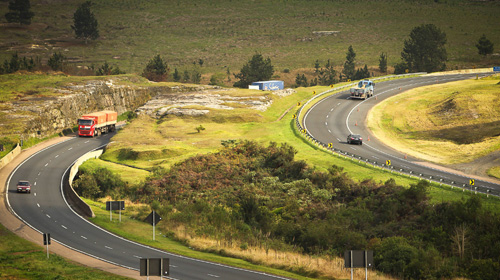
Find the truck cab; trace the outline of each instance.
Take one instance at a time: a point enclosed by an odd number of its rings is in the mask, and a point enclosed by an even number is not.
[[[351,94],[350,98],[357,99],[366,99],[373,96],[375,83],[373,81],[369,80],[361,80],[356,86],[351,88],[350,90],[350,94]]]

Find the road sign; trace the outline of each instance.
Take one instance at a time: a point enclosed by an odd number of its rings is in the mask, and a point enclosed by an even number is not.
[[[469,182],[469,183],[472,187],[475,183],[475,180],[474,179],[470,179]]]
[[[140,259],[140,276],[168,276],[169,274],[169,258],[144,258]]]
[[[389,166],[391,165],[391,160],[386,160],[386,165]]]
[[[50,233],[43,233],[43,239],[44,245],[50,245],[51,243]]]
[[[500,66],[495,66],[494,68],[493,66],[493,71],[498,72],[500,71]]]
[[[124,201],[106,201],[106,209],[107,211],[114,210],[125,210]]]
[[[332,148],[333,146],[333,144],[332,143],[328,143],[328,148]]]
[[[361,267],[365,268],[369,268],[373,267],[373,251],[350,250],[349,250],[344,253],[345,268],[357,268]]]
[[[155,225],[163,219],[154,211],[153,211],[146,217],[145,221],[151,224],[151,225]],[[154,224],[153,221],[153,216],[154,218]]]

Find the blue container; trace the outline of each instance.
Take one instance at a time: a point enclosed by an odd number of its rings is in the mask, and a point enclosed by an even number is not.
[[[272,80],[270,81],[265,81],[253,82],[252,85],[254,86],[258,86],[259,88],[259,90],[279,90],[284,89],[284,82],[282,81],[276,80]]]

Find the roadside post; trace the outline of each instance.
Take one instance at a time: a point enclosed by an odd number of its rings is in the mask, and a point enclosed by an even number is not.
[[[160,276],[160,280],[161,279],[165,276],[169,276],[169,258],[141,258],[140,261],[140,276],[147,276],[147,279],[149,280],[149,276]]]
[[[155,240],[155,228],[156,224],[162,220],[161,216],[157,214],[155,210],[154,210],[145,218],[147,219],[143,220],[149,223],[153,226],[153,240]]]
[[[119,220],[121,223],[121,211],[124,210],[125,210],[124,201],[107,201],[106,204],[106,210],[109,210],[110,212],[110,221],[112,221],[112,211],[115,210],[119,210]]]
[[[363,267],[365,268],[365,279],[367,280],[368,278],[368,267],[372,268],[373,266],[373,251],[349,250],[344,253],[345,268],[350,268],[351,270],[351,278],[349,279],[353,280],[353,272],[354,268],[358,268]]]

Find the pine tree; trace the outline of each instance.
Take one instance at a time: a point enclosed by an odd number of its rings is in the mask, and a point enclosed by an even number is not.
[[[179,82],[181,78],[177,68],[175,68],[174,71],[173,75],[172,75],[174,82]]]
[[[346,60],[344,64],[343,73],[345,78],[348,79],[353,80],[355,73],[355,60],[356,54],[353,49],[352,44],[350,47],[349,45],[348,51],[346,55]]]
[[[379,68],[380,72],[385,73],[387,73],[387,54],[381,53],[379,60]]]
[[[9,23],[13,23],[12,22],[26,25],[30,25],[31,24],[31,20],[34,16],[34,13],[30,11],[31,6],[30,5],[30,1],[28,0],[12,0],[14,1],[10,1],[8,6],[9,12],[4,15]]]
[[[485,34],[483,34],[479,39],[477,44],[476,45],[479,54],[485,56],[489,54],[492,54],[494,50],[494,45],[490,40],[486,38]]]
[[[91,1],[87,1],[80,5],[74,14],[73,21],[74,19],[74,25],[71,26],[75,33],[76,38],[84,38],[86,45],[88,42],[88,40],[94,40],[99,37],[98,24],[97,20],[94,15],[89,8],[93,5]]]
[[[156,55],[153,59],[150,60],[143,71],[142,76],[146,78],[151,81],[157,81],[155,82],[166,81],[167,79],[168,72],[169,70],[167,64],[163,62],[162,57],[161,59],[160,55]]]
[[[423,24],[423,25],[416,27],[411,31],[409,40],[405,40],[403,51],[401,54],[402,59],[408,67],[409,71],[414,72],[432,72],[445,70],[446,66],[445,63],[447,59],[447,53],[444,45],[447,43],[446,34],[433,24]]]
[[[62,71],[63,69],[64,62],[66,58],[65,57],[62,53],[58,52],[60,53],[55,53],[49,58],[48,63],[52,70],[57,71]]]
[[[233,84],[236,87],[245,88],[252,83],[258,81],[262,81],[270,79],[274,73],[274,69],[271,63],[270,58],[264,59],[261,54],[255,54],[252,58],[248,63],[244,65],[240,72],[240,73],[233,75],[240,80]]]

